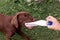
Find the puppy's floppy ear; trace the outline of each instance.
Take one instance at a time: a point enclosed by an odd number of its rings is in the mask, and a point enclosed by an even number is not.
[[[11,21],[11,24],[15,26],[17,29],[18,27],[18,20],[17,19],[18,15],[23,14],[28,12],[19,12],[17,13],[13,16],[13,17]]]
[[[17,29],[18,27],[18,23],[17,16],[21,13],[18,13],[14,15],[11,21],[11,24],[15,26]]]

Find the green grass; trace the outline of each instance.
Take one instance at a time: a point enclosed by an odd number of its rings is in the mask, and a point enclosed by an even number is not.
[[[18,0],[20,1],[16,0],[0,0],[0,13],[3,14],[8,15],[12,15],[16,13],[17,12],[21,11],[25,11],[29,12],[31,16],[37,19],[37,20],[44,19],[48,16],[50,15],[55,17],[56,18],[58,19],[56,20],[60,20],[60,2],[59,4],[58,0],[45,0],[42,2],[38,4],[35,2],[34,1],[30,3],[26,3],[25,0]],[[26,35],[27,33],[27,37],[28,35],[31,39],[32,40],[60,40],[60,31],[56,31],[49,29],[45,27],[37,27],[39,26],[36,27],[31,30],[25,29],[27,28],[22,28],[22,30]],[[15,34],[12,38],[12,40],[23,40],[20,36],[16,34],[16,36]],[[4,40],[3,34],[1,32],[0,35],[0,40]]]

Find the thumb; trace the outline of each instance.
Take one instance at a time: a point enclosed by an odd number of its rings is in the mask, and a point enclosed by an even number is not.
[[[51,24],[53,23],[55,18],[51,16],[48,16],[46,19],[47,27],[51,29],[53,25]]]

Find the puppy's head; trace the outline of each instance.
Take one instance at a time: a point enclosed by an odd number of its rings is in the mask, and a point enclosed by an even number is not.
[[[16,26],[17,29],[19,25],[21,26],[25,26],[26,28],[31,29],[34,27],[26,27],[25,24],[25,23],[30,22],[32,22],[36,20],[30,16],[28,12],[18,12],[13,18],[11,22],[12,24]]]

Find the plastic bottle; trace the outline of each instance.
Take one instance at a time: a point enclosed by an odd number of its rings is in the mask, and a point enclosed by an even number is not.
[[[47,26],[46,21],[47,20],[38,20],[38,21],[27,23],[25,23],[25,26]],[[48,26],[51,26],[52,24],[52,22],[50,20],[48,23]]]

